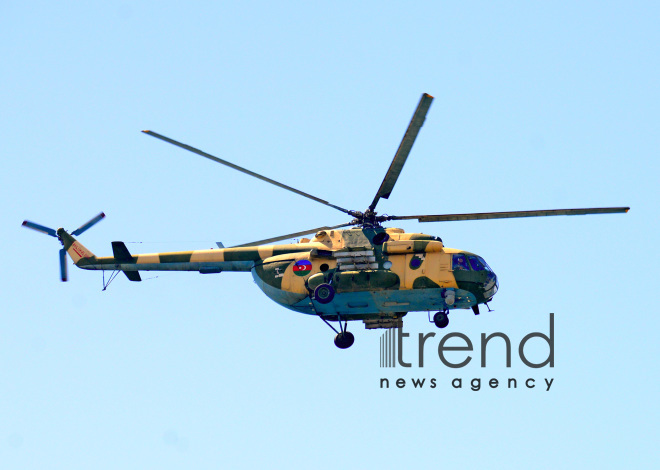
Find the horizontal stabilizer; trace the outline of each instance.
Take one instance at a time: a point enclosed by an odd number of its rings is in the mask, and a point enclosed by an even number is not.
[[[130,281],[138,282],[142,280],[138,271],[124,271],[124,273]]]

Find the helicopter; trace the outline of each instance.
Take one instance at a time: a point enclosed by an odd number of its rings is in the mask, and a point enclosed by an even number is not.
[[[620,213],[628,212],[629,207],[617,207],[402,216],[378,215],[376,208],[380,200],[389,198],[400,175],[434,98],[425,92],[421,97],[399,147],[371,204],[363,211],[347,209],[259,174],[150,130],[141,131],[148,135],[337,210],[351,217],[350,221],[339,225],[318,227],[226,248],[218,242],[218,248],[178,252],[149,253],[132,255],[122,241],[111,242],[113,257],[98,257],[75,238],[106,217],[102,212],[70,233],[62,228],[54,229],[26,220],[21,225],[59,239],[63,247],[59,252],[61,281],[68,281],[66,254],[81,269],[111,271],[109,279],[104,281],[104,290],[121,271],[131,282],[141,281],[140,271],[191,271],[207,274],[226,272],[250,272],[256,284],[271,300],[293,311],[319,317],[336,333],[333,343],[342,350],[353,345],[355,338],[347,329],[348,322],[362,320],[366,329],[401,328],[404,315],[411,312],[435,312],[433,322],[439,329],[449,326],[449,312],[459,309],[471,310],[477,316],[481,305],[487,306],[499,289],[498,277],[482,256],[468,251],[445,247],[440,237],[418,233],[407,233],[400,228],[382,227],[384,222],[416,219],[419,223],[527,217]],[[314,233],[312,238],[302,238],[296,243],[270,244]],[[330,322],[338,322],[337,329]]]

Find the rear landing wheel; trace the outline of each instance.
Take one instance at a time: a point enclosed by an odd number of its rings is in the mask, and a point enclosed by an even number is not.
[[[334,342],[337,347],[341,349],[346,349],[353,345],[354,341],[354,336],[351,332],[345,331],[340,333],[335,336]]]
[[[443,328],[447,327],[449,323],[449,319],[447,313],[442,311],[440,311],[435,314],[433,318],[435,325],[439,328]]]

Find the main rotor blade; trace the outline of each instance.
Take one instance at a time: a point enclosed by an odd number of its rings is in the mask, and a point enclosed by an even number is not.
[[[347,223],[329,227],[325,226],[298,232],[288,234],[244,244],[232,247],[232,248],[245,247],[255,246],[288,239],[293,238],[299,236],[317,232],[321,230],[331,230],[352,225],[352,223]]]
[[[60,264],[61,282],[67,282],[68,280],[68,269],[67,265],[66,254],[67,254],[66,249],[62,248],[59,252]]]
[[[334,208],[347,214],[352,215],[351,211],[332,204],[324,200],[304,192],[261,175],[219,158],[193,147],[174,140],[149,130],[144,130],[141,132],[164,141],[224,165],[274,185],[292,192],[320,203]]]
[[[30,228],[32,229],[51,236],[57,238],[57,235],[55,230],[27,220],[26,220],[21,224],[25,227]]]
[[[72,232],[71,231],[71,235],[76,236],[80,235],[81,234],[90,228],[101,220],[105,217],[105,214],[102,212]]]
[[[397,151],[381,185],[374,199],[369,208],[372,212],[381,198],[388,199],[401,172],[421,127],[422,127],[427,113],[434,98],[431,95],[424,93],[421,98]]]
[[[627,207],[610,207],[606,208],[561,209],[551,210],[515,211],[505,212],[496,212],[478,213],[456,214],[430,215],[400,216],[391,216],[387,220],[401,220],[418,219],[419,222],[437,222],[456,221],[475,220],[490,219],[513,218],[528,217],[549,216],[572,215],[604,214],[615,213],[626,213],[631,208]]]

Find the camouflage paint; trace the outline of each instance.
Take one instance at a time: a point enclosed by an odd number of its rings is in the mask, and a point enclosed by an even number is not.
[[[416,233],[405,233],[402,229],[377,227],[319,231],[313,239],[294,244],[253,246],[178,252],[148,253],[128,256],[116,246],[117,253],[124,253],[123,257],[97,257],[65,231],[57,231],[67,251],[79,268],[92,270],[153,271],[197,271],[203,273],[215,273],[225,271],[251,272],[255,281],[265,294],[279,304],[298,312],[328,316],[338,315],[353,319],[379,318],[415,311],[469,308],[484,301],[484,286],[488,281],[488,271],[451,271],[451,257],[453,253],[470,253],[444,247],[437,237]],[[328,304],[320,304],[313,299],[314,289],[322,283],[329,283],[336,291],[335,299]],[[309,263],[312,269],[295,272],[293,267],[297,263]],[[448,289],[455,294],[455,302],[449,306],[444,300]],[[374,236],[386,232],[387,241],[373,243]]]

